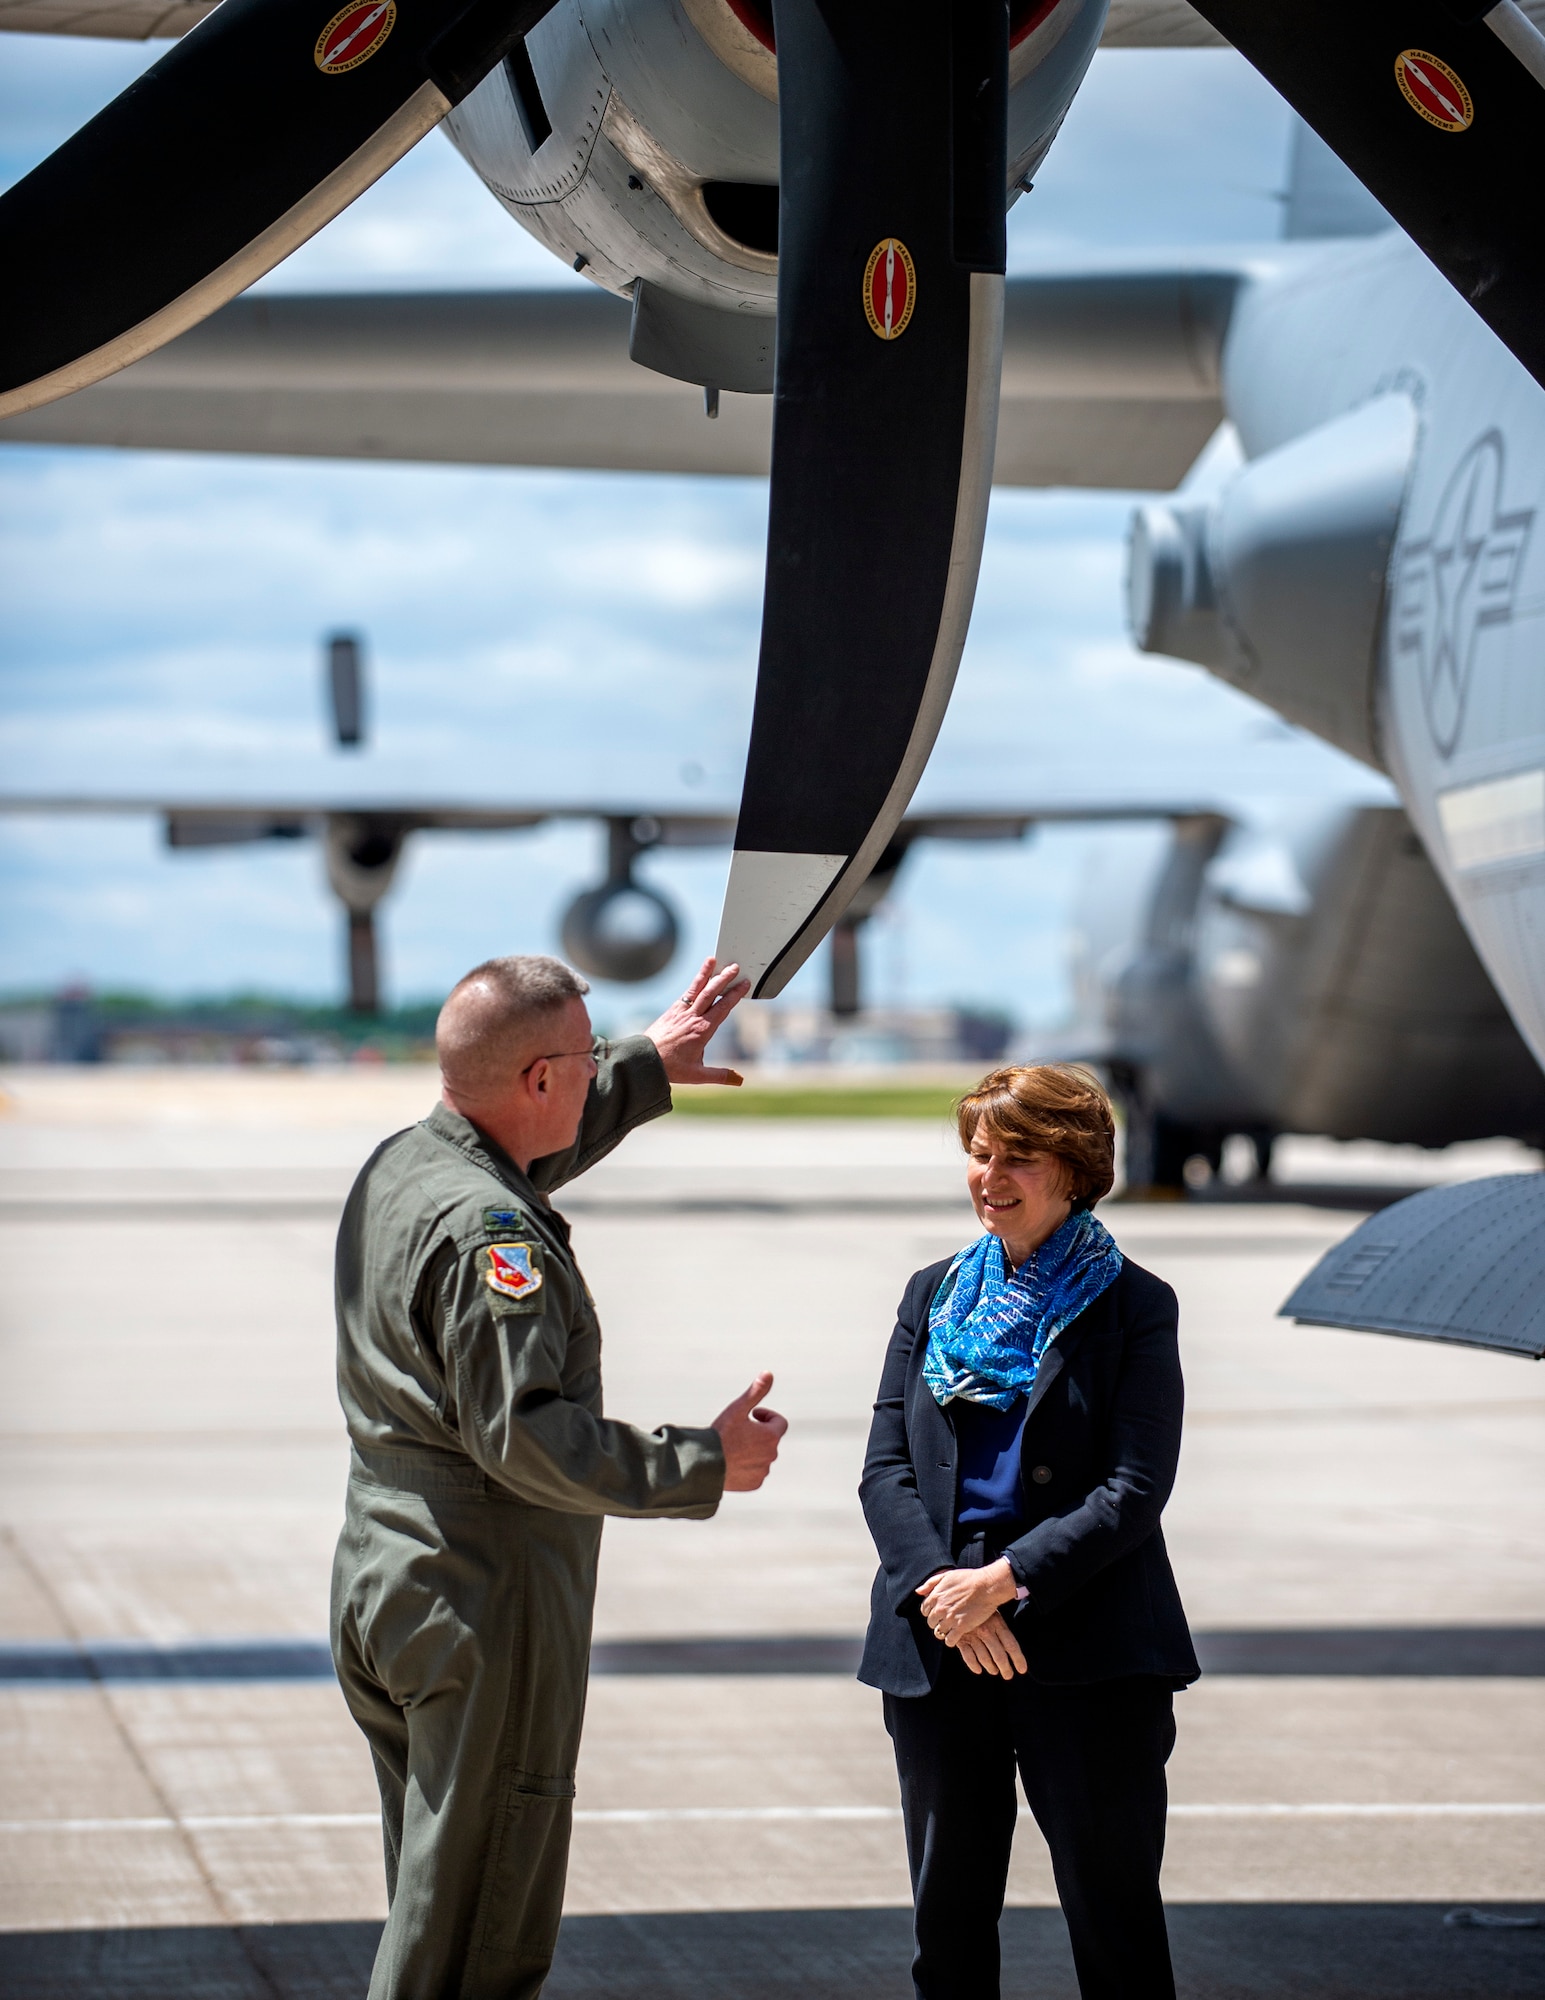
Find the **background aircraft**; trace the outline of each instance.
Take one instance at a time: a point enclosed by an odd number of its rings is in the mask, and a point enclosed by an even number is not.
[[[0,793],[0,813],[80,816],[156,815],[169,848],[185,851],[315,838],[322,848],[327,884],[343,910],[349,1008],[373,1015],[382,1001],[376,914],[391,889],[410,837],[427,831],[503,833],[533,829],[556,820],[598,821],[605,830],[605,868],[601,880],[579,891],[564,909],[559,926],[561,947],[572,962],[597,978],[626,985],[647,981],[669,964],[679,945],[679,919],[666,895],[634,875],[639,858],[660,849],[724,847],[733,841],[736,816],[728,808],[693,811],[623,804],[439,802],[419,794],[392,799],[340,776],[328,792],[315,796],[241,797]],[[1088,801],[997,809],[979,806],[909,813],[833,930],[828,974],[831,1012],[844,1018],[861,1012],[859,932],[893,887],[911,848],[922,840],[981,842],[1019,841],[1036,826],[1152,819],[1153,804]],[[359,750],[366,740],[368,707],[362,642],[357,634],[335,634],[326,643],[324,669],[333,743],[342,751]],[[1168,816],[1189,821],[1193,808],[1176,806]]]
[[[1194,1162],[1218,1172],[1230,1137],[1248,1140],[1258,1176],[1267,1174],[1275,1136],[1287,1130],[1437,1147],[1493,1135],[1545,1141],[1545,1078],[1511,1023],[1401,808],[1334,801],[1243,814],[1198,802],[1171,804],[1164,843],[1148,857],[1097,854],[1083,893],[1076,987],[1080,1022],[1042,1050],[1101,1064],[1126,1107],[1125,1174],[1128,1188],[1181,1189]],[[626,984],[647,980],[670,962],[679,946],[678,916],[666,894],[634,874],[640,858],[663,849],[725,847],[734,835],[733,813],[633,807],[385,800],[341,773],[331,792],[305,798],[0,796],[0,811],[107,814],[156,812],[169,847],[180,851],[315,838],[343,918],[350,1008],[369,1015],[380,1003],[376,918],[412,837],[424,832],[529,830],[558,819],[596,820],[604,830],[605,873],[566,905],[558,939],[566,957],[596,978]],[[1019,842],[1044,825],[1154,823],[1154,804],[1087,800],[1083,804],[909,813],[830,937],[829,1009],[841,1018],[862,1008],[861,935],[920,841]],[[336,634],[325,648],[324,671],[336,747],[358,751],[368,735],[361,640]]]
[[[1264,1174],[1276,1135],[1294,1131],[1433,1147],[1504,1134],[1538,1147],[1545,1138],[1545,1079],[1490,981],[1404,811],[1397,806],[1328,803],[1263,809],[1247,820],[1212,811],[1176,817],[1169,839],[1145,870],[1121,851],[1087,883],[1077,979],[1080,1025],[1046,1043],[1046,1052],[1099,1061],[1125,1100],[1127,1184],[1178,1190],[1192,1161],[1218,1171],[1230,1137],[1247,1139]]]

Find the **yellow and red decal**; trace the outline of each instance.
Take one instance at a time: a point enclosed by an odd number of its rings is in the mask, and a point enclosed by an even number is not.
[[[887,341],[897,338],[906,330],[914,310],[917,289],[915,265],[909,251],[897,238],[887,237],[877,244],[868,258],[863,279],[863,304],[869,325],[877,336]]]
[[[314,64],[324,75],[339,75],[357,68],[378,51],[392,31],[397,15],[396,0],[355,0],[335,13],[317,38],[314,49]]]
[[[1395,74],[1398,85],[1407,102],[1426,122],[1440,130],[1455,133],[1468,129],[1474,119],[1474,105],[1468,89],[1452,67],[1427,51],[1409,47],[1401,52],[1395,61]]]

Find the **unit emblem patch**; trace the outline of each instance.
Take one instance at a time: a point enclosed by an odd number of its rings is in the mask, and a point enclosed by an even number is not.
[[[539,1253],[536,1245],[520,1242],[507,1242],[489,1245],[483,1253],[487,1261],[485,1280],[491,1290],[504,1297],[522,1299],[534,1296],[542,1287],[544,1280],[538,1263]]]
[[[897,338],[906,330],[913,313],[916,296],[916,275],[914,261],[903,243],[893,237],[887,237],[875,246],[866,264],[863,285],[864,310],[871,329],[879,337],[887,341]]]
[[[1453,133],[1467,129],[1474,120],[1474,104],[1466,86],[1451,66],[1425,50],[1411,48],[1402,51],[1395,61],[1395,74],[1398,85],[1408,104],[1427,122],[1438,129]]]
[[[342,74],[357,68],[377,52],[392,31],[397,15],[396,0],[355,0],[332,17],[317,39],[314,49],[314,63],[326,75]]]

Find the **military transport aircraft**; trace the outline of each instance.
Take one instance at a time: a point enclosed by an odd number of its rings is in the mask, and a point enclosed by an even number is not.
[[[506,832],[532,829],[555,820],[597,820],[605,831],[605,864],[601,880],[575,895],[560,921],[562,948],[573,963],[597,977],[620,983],[644,982],[663,970],[677,951],[678,915],[661,892],[634,875],[639,858],[656,850],[727,846],[737,824],[730,804],[691,811],[631,804],[441,801],[423,795],[387,797],[356,773],[308,794],[216,796],[212,793],[0,793],[0,813],[155,816],[161,820],[168,848],[184,851],[315,838],[321,846],[327,882],[344,915],[349,1007],[359,1014],[378,1012],[380,996],[376,915],[395,880],[409,839],[428,831]],[[858,933],[892,888],[911,847],[921,840],[1015,842],[1040,825],[1193,817],[1198,809],[1126,799],[1108,803],[1075,800],[997,810],[979,806],[908,813],[831,934],[831,1011],[848,1017],[862,1011]],[[358,750],[365,742],[368,705],[362,641],[357,633],[335,633],[326,641],[324,675],[334,743],[342,751]]]
[[[225,0],[175,50],[0,203],[12,308],[0,341],[0,437],[747,473],[771,464],[769,555],[758,693],[721,941],[774,994],[853,900],[896,833],[938,726],[965,634],[990,481],[1179,489],[1134,523],[1131,604],[1139,643],[1206,666],[1393,777],[1423,846],[1535,1058],[1545,1056],[1545,694],[1536,654],[1545,560],[1533,528],[1545,455],[1545,286],[1528,190],[1545,164],[1545,37],[1515,1],[1342,0],[1117,0],[1059,0],[825,8],[799,0],[476,0],[462,12],[424,0],[364,0],[323,22],[300,0]],[[1354,171],[1399,228],[1159,266],[1003,282],[1002,190],[1027,187],[1101,37],[1134,43],[1232,41]],[[514,217],[597,282],[596,296],[245,300],[205,317],[295,247],[438,121]],[[0,23],[90,29],[86,0],[15,0]],[[107,0],[96,18],[175,30],[200,10]]]

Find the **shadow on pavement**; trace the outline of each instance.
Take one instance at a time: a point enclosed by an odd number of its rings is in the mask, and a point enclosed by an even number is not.
[[[1216,1180],[1186,1192],[1178,1206],[1262,1206],[1291,1205],[1370,1214],[1427,1189],[1428,1183],[1411,1183],[1301,1182],[1251,1181],[1231,1184]],[[1151,1205],[1134,1197],[1129,1205],[1134,1208]],[[1126,1205],[1123,1197],[1117,1196],[1112,1206]]]
[[[1504,1626],[1291,1628],[1230,1631],[1199,1629],[1193,1635],[1204,1674],[1297,1676],[1545,1677],[1545,1624]],[[213,1683],[334,1681],[334,1670],[326,1640],[236,1640],[165,1644],[135,1641],[24,1641],[0,1645],[0,1686]],[[591,1654],[591,1673],[603,1676],[701,1675],[854,1675],[864,1644],[859,1636],[753,1634],[748,1635],[596,1641]]]
[[[1172,1906],[1170,1916],[1180,2000],[1464,2000],[1536,2000],[1545,1986],[1545,1928],[1500,1930],[1445,1927],[1443,1904],[1204,1904]],[[911,1913],[890,1909],[578,1917],[567,1920],[546,2000],[908,2000]],[[379,1927],[369,1922],[7,1934],[0,1937],[0,1991],[12,2000],[363,2000]],[[1003,1919],[1004,2000],[1078,2000],[1064,1928],[1057,1910],[1015,1909]]]

